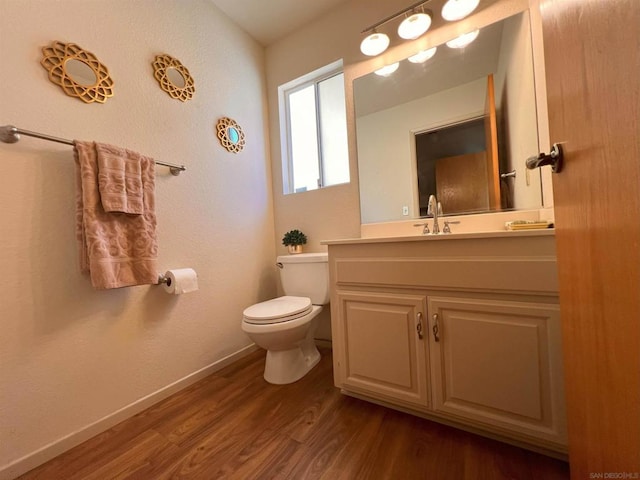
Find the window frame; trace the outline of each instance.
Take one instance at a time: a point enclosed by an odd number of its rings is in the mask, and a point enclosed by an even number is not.
[[[294,179],[290,108],[289,95],[313,85],[316,111],[316,130],[318,165],[318,181],[317,190],[337,185],[343,185],[351,182],[351,174],[349,180],[340,184],[324,185],[324,162],[321,132],[321,120],[320,99],[318,93],[318,84],[337,75],[343,75],[343,86],[346,96],[346,89],[344,83],[345,78],[342,59],[334,62],[278,87],[280,120],[282,173],[284,195],[300,193],[305,191],[295,192]],[[345,102],[345,116],[347,111]]]

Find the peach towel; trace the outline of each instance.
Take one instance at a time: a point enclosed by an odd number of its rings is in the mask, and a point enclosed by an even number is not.
[[[82,271],[90,273],[92,285],[97,289],[106,289],[145,284],[156,284],[158,280],[155,202],[155,162],[150,158],[139,155],[143,201],[143,213],[139,215],[106,212],[101,201],[99,186],[98,154],[95,142],[74,141],[75,146],[74,151],[77,175],[76,214],[76,234],[80,248],[80,266]]]
[[[95,143],[98,161],[98,179],[99,189],[102,205],[106,212],[120,212],[132,214],[142,214],[144,210],[143,192],[141,170],[142,163],[140,154],[126,149],[100,143]]]

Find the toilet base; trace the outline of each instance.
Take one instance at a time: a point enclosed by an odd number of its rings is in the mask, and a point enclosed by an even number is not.
[[[313,340],[314,339],[305,339],[293,348],[286,350],[267,350],[264,375],[264,379],[270,383],[279,385],[292,383],[298,380],[308,373],[320,360],[320,354]]]

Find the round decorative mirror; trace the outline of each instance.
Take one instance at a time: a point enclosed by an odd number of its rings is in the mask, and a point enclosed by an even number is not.
[[[158,82],[162,90],[168,93],[171,97],[179,100],[183,102],[192,98],[195,92],[194,81],[187,68],[182,65],[180,61],[166,54],[157,56],[152,64],[154,68],[154,76]]]
[[[41,61],[41,65],[48,71],[50,81],[60,86],[67,95],[78,98],[86,103],[100,102],[105,103],[107,99],[113,95],[113,82],[106,67],[90,52],[84,50],[76,44],[59,42],[55,41],[50,46],[42,48],[44,57]]]
[[[233,153],[237,153],[243,150],[245,143],[245,137],[241,128],[234,120],[227,117],[223,117],[218,122],[216,127],[217,131],[217,136],[222,146],[228,151]]]

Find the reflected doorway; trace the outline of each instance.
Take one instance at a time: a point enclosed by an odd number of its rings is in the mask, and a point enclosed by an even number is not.
[[[483,116],[470,120],[421,133],[415,135],[420,216],[426,216],[429,196],[434,194],[442,204],[445,214],[465,213],[489,210],[489,195],[487,185],[486,150],[485,130]]]
[[[435,194],[443,209],[443,214],[453,214],[474,213],[499,210],[509,206],[501,196],[499,173],[498,138],[493,75],[488,75],[484,111],[481,115],[419,133],[415,135],[416,161],[419,212],[421,217],[427,215],[429,196]]]

